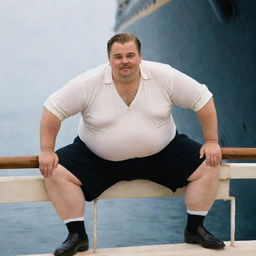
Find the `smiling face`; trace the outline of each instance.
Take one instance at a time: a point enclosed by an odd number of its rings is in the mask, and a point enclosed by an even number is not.
[[[139,66],[141,62],[141,58],[140,53],[137,48],[135,43],[133,40],[127,42],[123,44],[122,43],[114,42],[109,53],[109,62],[112,68],[112,71],[113,79],[120,80],[120,81],[127,82],[131,81],[139,76]]]

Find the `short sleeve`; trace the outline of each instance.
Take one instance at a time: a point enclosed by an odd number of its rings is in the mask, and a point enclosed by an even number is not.
[[[173,68],[172,71],[172,79],[171,94],[171,98],[174,104],[184,108],[188,108],[194,111],[198,111],[211,99],[213,95],[212,94],[208,89],[206,85],[202,84],[201,84],[192,78],[181,72]]]
[[[55,115],[58,119],[63,120],[68,117],[76,114],[82,111],[86,102],[85,95],[81,82],[76,79],[75,79],[73,80],[72,80],[62,88],[50,95],[44,103],[44,107],[49,111]]]

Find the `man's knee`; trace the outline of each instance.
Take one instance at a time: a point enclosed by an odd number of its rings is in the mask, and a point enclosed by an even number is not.
[[[60,182],[64,179],[65,179],[65,175],[64,177],[62,170],[61,172],[60,168],[61,170],[60,165],[59,165],[52,171],[52,175],[47,177],[44,177],[44,179],[47,185],[48,184],[52,184],[52,183],[56,184]]]
[[[219,179],[219,169],[215,167],[207,166],[203,167],[205,168],[205,170],[202,175],[202,178],[209,180],[213,182],[216,181],[216,183]]]
[[[68,182],[70,182],[80,186],[81,184],[81,183],[78,178],[71,173],[71,172],[61,165],[59,164],[53,171],[51,176],[45,178],[45,182],[49,184],[62,184]]]
[[[219,171],[218,167],[213,167],[206,165],[206,163],[205,161],[189,176],[188,181],[194,181],[199,179],[203,179],[208,180],[208,179],[212,181],[217,181],[219,178]]]

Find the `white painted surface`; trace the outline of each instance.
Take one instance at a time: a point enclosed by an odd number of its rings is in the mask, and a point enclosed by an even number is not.
[[[29,176],[15,177],[0,177],[0,203],[32,202],[49,200],[44,184],[43,178],[40,176]],[[116,184],[104,192],[98,199],[130,198],[151,197],[174,196],[183,195],[185,189],[178,189],[175,194],[167,188],[147,180],[137,180],[133,181],[123,181]],[[217,199],[229,200],[229,179],[247,179],[256,178],[256,164],[228,164],[220,166],[220,181]]]
[[[242,241],[236,242],[234,247],[229,246],[229,242],[224,250],[211,250],[203,248],[197,245],[179,244],[130,247],[125,247],[102,249],[96,249],[97,239],[97,234],[96,220],[97,214],[94,212],[94,247],[95,253],[91,250],[76,255],[89,255],[108,256],[113,255],[124,256],[145,256],[143,255],[152,256],[180,256],[220,255],[241,255],[245,256],[256,255],[256,241]],[[0,177],[0,203],[32,202],[49,200],[45,187],[43,178],[40,176],[12,177]],[[184,195],[184,189],[180,189],[175,193],[163,186],[147,180],[135,180],[133,181],[123,181],[116,184],[104,192],[95,202],[95,210],[96,212],[96,202],[100,199],[135,198],[173,196]],[[235,199],[229,195],[230,179],[238,179],[256,178],[256,164],[225,164],[220,167],[220,176],[218,193],[216,199],[231,200],[231,241],[234,242],[235,222]],[[48,256],[53,254],[42,254],[39,256]]]
[[[205,249],[198,245],[182,244],[155,245],[149,246],[123,247],[115,248],[96,249],[98,250],[94,254],[92,250],[85,252],[77,253],[76,256],[86,256],[90,255],[101,256],[256,256],[256,241],[240,241],[236,242],[235,246],[231,247],[229,242],[226,242],[226,246],[224,249],[220,250]],[[50,256],[53,254],[35,254],[33,255],[25,255],[28,256]]]

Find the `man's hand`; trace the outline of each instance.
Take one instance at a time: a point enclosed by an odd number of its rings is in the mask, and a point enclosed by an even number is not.
[[[52,151],[43,151],[39,156],[39,167],[41,174],[45,177],[50,177],[52,174],[53,170],[57,167],[58,163],[58,157],[56,153]]]
[[[206,165],[214,167],[216,167],[220,165],[222,157],[221,150],[219,144],[217,143],[209,142],[211,143],[206,143],[201,147],[200,152],[200,158],[202,158],[205,154],[206,160]]]

